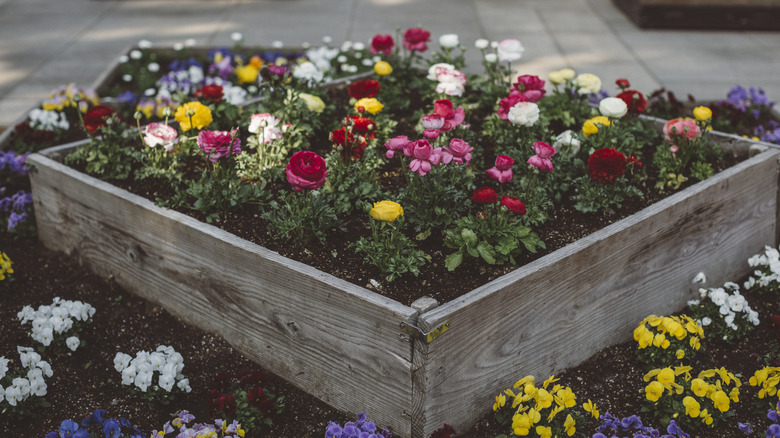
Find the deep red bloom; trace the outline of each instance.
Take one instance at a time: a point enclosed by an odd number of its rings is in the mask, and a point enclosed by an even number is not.
[[[378,81],[371,79],[365,79],[351,83],[348,87],[350,97],[355,99],[370,98],[375,97],[378,93],[380,89],[380,84]]]
[[[428,48],[426,43],[430,41],[430,32],[421,28],[409,28],[404,34],[404,38],[403,45],[409,50],[424,52]]]
[[[508,196],[502,196],[500,201],[502,205],[506,207],[510,210],[520,215],[525,215],[527,212],[526,205],[516,197]]]
[[[232,417],[235,413],[237,406],[234,396],[227,394],[229,395],[224,395],[217,400],[217,411],[223,412],[228,416]]]
[[[630,83],[627,79],[623,78],[621,78],[616,80],[616,84],[621,90],[625,90],[630,87]]]
[[[222,86],[215,84],[209,84],[202,87],[195,92],[195,96],[209,101],[214,103],[219,102],[223,99],[224,95]]]
[[[628,108],[628,112],[632,115],[636,115],[646,110],[648,104],[646,99],[642,93],[636,90],[625,90],[616,96],[625,102]]]
[[[592,153],[588,160],[587,167],[589,176],[594,182],[604,184],[613,183],[615,179],[625,174],[626,170],[626,157],[620,152],[611,148],[604,148],[596,150]]]
[[[362,139],[353,132],[350,132],[345,140],[346,129],[343,127],[331,132],[329,138],[334,147],[342,147],[341,151],[342,159],[346,161],[349,156],[354,160],[360,160],[364,154],[367,143],[364,138]]]
[[[499,101],[499,107],[497,111],[498,116],[503,120],[508,120],[508,114],[510,109],[515,105],[520,102],[525,102],[530,101],[528,96],[514,89],[508,96],[504,98]]]
[[[494,204],[497,200],[497,194],[493,188],[487,187],[481,187],[473,192],[471,199],[474,202],[480,204]]]
[[[362,136],[369,140],[376,138],[376,123],[372,119],[364,117],[358,116],[348,116],[347,119],[351,121],[352,125],[352,132]]]
[[[430,438],[452,438],[453,435],[457,435],[455,429],[451,426],[445,423],[443,427],[436,430],[430,435]]]
[[[86,113],[84,117],[84,126],[90,134],[95,134],[99,128],[106,125],[107,119],[116,114],[114,110],[107,106],[99,104],[91,107]]]
[[[384,35],[376,34],[372,39],[370,44],[372,49],[370,49],[373,54],[377,54],[382,53],[386,55],[390,55],[395,44],[393,39],[391,35]]]

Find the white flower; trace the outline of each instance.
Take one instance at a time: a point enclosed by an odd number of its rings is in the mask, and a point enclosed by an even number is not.
[[[372,65],[376,62],[369,58],[366,58],[361,61],[361,63],[362,65],[367,67],[374,66]]]
[[[707,317],[704,317],[701,321],[701,325],[704,326],[709,326],[712,322],[711,318]]]
[[[153,372],[142,372],[137,374],[134,382],[135,386],[139,388],[143,392],[147,392],[148,389],[152,382]]]
[[[743,295],[736,293],[728,297],[728,303],[732,311],[737,312],[741,312],[747,307],[747,302]]]
[[[706,275],[703,273],[705,272],[698,272],[694,278],[693,277],[692,283],[697,283],[702,284],[706,283]]]
[[[723,288],[714,288],[710,290],[710,298],[715,305],[721,306],[727,303],[728,295]]]
[[[157,72],[160,70],[160,66],[158,63],[154,62],[147,64],[147,69],[151,72]]]
[[[243,35],[239,32],[233,32],[230,37],[232,41],[236,42],[240,42],[243,38]]]
[[[42,380],[39,381],[32,384],[30,390],[30,394],[41,397],[45,396],[47,393],[47,387],[46,383]]]
[[[758,326],[760,321],[759,320],[759,313],[751,309],[748,313],[748,321],[752,323],[754,326]]]
[[[37,362],[36,367],[37,367],[42,370],[44,376],[48,377],[52,377],[53,376],[53,372],[51,367],[49,363],[45,361],[42,360]]]
[[[298,65],[293,71],[293,77],[304,80],[310,83],[316,83],[321,82],[324,76],[323,72],[318,69],[312,62],[307,61]]]
[[[31,368],[27,373],[27,379],[29,380],[30,384],[30,385],[34,385],[35,383],[43,380],[43,374],[41,369],[37,368]]]
[[[437,80],[439,74],[447,72],[456,71],[456,68],[452,64],[444,63],[433,64],[428,70],[426,78],[430,80]]]
[[[122,55],[117,58],[118,63],[126,63],[130,60],[129,59],[127,55]]]
[[[8,364],[11,360],[4,358],[6,357],[0,357],[0,380],[2,380],[5,376],[9,368],[8,369]]]
[[[301,43],[301,47],[305,50],[310,48],[311,47],[311,43],[304,41],[305,42]]]
[[[735,314],[733,313],[728,313],[724,318],[725,323],[726,321],[727,326],[732,327],[735,331],[737,328],[734,324]]]
[[[480,50],[485,49],[490,45],[490,42],[486,39],[484,39],[480,38],[475,41],[475,47]]]
[[[455,48],[459,46],[459,39],[457,34],[445,34],[440,36],[439,40],[439,44],[444,48]]]
[[[333,41],[331,36],[326,35],[322,37],[322,42],[326,44],[330,44]]]
[[[136,376],[137,374],[137,370],[134,366],[130,365],[121,371],[122,375],[122,385],[132,385],[135,381]]]
[[[31,306],[27,305],[26,304],[21,311],[17,313],[17,317],[21,322],[23,324],[34,319],[35,315],[35,311],[34,310]]]
[[[5,398],[5,390],[1,384],[0,386],[0,402],[2,402]]]
[[[126,82],[131,82],[133,78],[133,76],[129,74],[125,74],[122,76],[122,80]]]
[[[80,344],[80,341],[78,337],[73,336],[66,338],[66,346],[71,350],[75,352]]]
[[[22,400],[20,390],[12,386],[9,386],[5,391],[5,398],[9,405],[13,406],[17,406],[18,401]]]
[[[353,49],[357,51],[361,51],[365,49],[365,44],[361,42],[355,42],[353,45]]]
[[[599,106],[599,110],[602,115],[611,118],[621,118],[627,114],[628,108],[626,104],[622,99],[615,97],[608,97],[601,100]]]
[[[539,119],[539,108],[536,103],[528,102],[518,102],[508,111],[508,119],[511,123],[528,127],[533,126]]]
[[[488,63],[495,63],[497,60],[497,55],[494,53],[487,53],[486,55],[485,53],[484,60]]]
[[[178,51],[180,51],[184,49],[184,44],[179,42],[173,44],[173,50]]]
[[[113,360],[115,369],[119,372],[121,372],[129,366],[132,359],[130,355],[120,352],[118,352]]]
[[[184,46],[187,47],[191,47],[196,45],[196,40],[191,38],[190,39],[186,39],[184,42]]]
[[[269,113],[264,113],[260,114],[255,114],[252,116],[248,131],[258,135],[264,144],[268,143],[275,140],[281,139],[283,135],[282,131],[278,127],[281,121]]]
[[[749,277],[747,281],[743,284],[743,287],[747,290],[748,290],[754,286],[756,282],[756,281],[754,277]]]
[[[29,394],[31,386],[29,380],[25,378],[18,377],[13,379],[12,386],[16,388],[20,391],[20,395],[25,398]]]
[[[177,386],[180,389],[188,393],[191,392],[191,388],[189,384],[189,380],[186,378],[178,381]]]
[[[462,96],[465,89],[465,85],[467,81],[465,74],[457,70],[452,70],[450,71],[444,71],[438,74],[437,79],[440,81],[436,88],[436,93],[444,93],[453,96]]]
[[[138,50],[132,50],[129,55],[131,59],[137,60],[142,58],[142,52]]]
[[[700,302],[699,300],[689,300],[687,303],[687,305],[691,307],[696,306],[697,306],[701,303]]]
[[[347,56],[343,55],[339,55],[336,59],[338,63],[345,63],[347,60],[348,59]]]
[[[276,40],[271,43],[272,48],[279,49],[283,48],[284,47],[284,43],[282,41]]]
[[[723,304],[723,305],[719,307],[719,310],[720,314],[725,315],[733,314],[728,304]]]
[[[22,366],[28,368],[37,365],[41,360],[41,356],[37,353],[33,351],[31,347],[17,347],[17,351],[19,352],[20,356],[20,361]]]
[[[574,78],[574,84],[578,89],[578,94],[585,94],[598,93],[601,89],[601,80],[596,75],[588,73],[583,73]]]
[[[512,62],[521,59],[524,48],[518,39],[505,39],[498,43],[497,50],[497,54],[499,62]]]
[[[569,146],[571,155],[577,154],[580,149],[581,145],[580,141],[574,134],[573,130],[566,130],[558,135],[553,145],[556,150],[561,150],[561,148],[565,146]]]
[[[494,49],[498,48],[499,42],[495,41],[491,41],[490,43],[490,47]]]
[[[174,376],[163,374],[161,374],[158,380],[158,386],[168,392],[170,392],[173,387],[175,380]]]
[[[148,49],[153,47],[153,43],[150,41],[145,39],[138,41],[138,47],[142,49]]]

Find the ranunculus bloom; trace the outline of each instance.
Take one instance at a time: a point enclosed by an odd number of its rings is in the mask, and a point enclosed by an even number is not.
[[[380,101],[375,98],[361,98],[356,102],[354,106],[355,110],[359,112],[361,108],[371,114],[375,114],[379,112],[383,109],[384,105]]]
[[[264,144],[268,143],[275,140],[281,139],[283,135],[283,131],[277,127],[281,121],[270,113],[263,113],[261,114],[254,114],[251,118],[250,124],[248,128],[248,131],[261,136]]]
[[[409,28],[404,34],[403,46],[409,50],[423,52],[428,48],[426,43],[430,41],[430,32],[421,28]]]
[[[517,103],[522,102],[527,102],[529,101],[528,97],[520,92],[516,91],[512,91],[508,96],[504,98],[499,101],[499,107],[497,111],[498,116],[503,120],[508,120],[508,114],[512,107],[514,107]]]
[[[500,201],[502,205],[506,207],[510,210],[520,215],[525,215],[527,212],[526,205],[516,197],[508,196],[502,196]]]
[[[575,71],[571,69],[567,68],[552,72],[548,75],[548,79],[554,84],[558,85],[572,79],[575,75]]]
[[[647,101],[642,93],[636,90],[625,90],[617,95],[616,97],[621,99],[627,104],[628,110],[630,114],[635,115],[639,113],[644,112],[647,107]]]
[[[380,88],[380,84],[378,81],[371,79],[365,79],[363,80],[355,81],[348,86],[349,96],[355,99],[371,98],[376,96],[379,92]]]
[[[89,108],[84,117],[84,128],[91,134],[95,134],[99,128],[106,125],[107,119],[116,114],[114,110],[108,106],[98,104],[100,105],[95,105]]]
[[[399,216],[403,216],[403,209],[401,205],[392,201],[384,200],[373,204],[373,208],[369,212],[372,218],[376,220],[380,220],[390,222],[394,222]]]
[[[624,175],[626,171],[626,157],[620,152],[611,148],[603,148],[595,151],[591,154],[588,160],[587,167],[589,176],[594,182],[602,184],[611,184],[618,178]]]
[[[616,118],[620,118],[626,115],[628,110],[628,105],[621,99],[617,97],[608,97],[601,100],[599,104],[599,110],[602,115],[607,117]]]
[[[512,62],[518,60],[522,57],[522,53],[524,52],[524,48],[519,40],[513,39],[506,39],[499,42],[497,49],[498,60],[501,62]]]
[[[428,72],[426,78],[430,80],[437,80],[439,74],[447,72],[456,71],[456,69],[454,65],[446,63],[436,63],[429,67]]]
[[[436,100],[434,104],[434,114],[442,116],[445,120],[445,122],[441,129],[443,131],[449,131],[462,123],[465,118],[465,114],[462,107],[453,108],[453,103],[447,99],[442,99],[440,100]]]
[[[298,151],[291,157],[286,169],[286,174],[288,182],[298,191],[303,191],[304,189],[315,190],[321,187],[324,183],[327,175],[326,164],[325,160],[313,151]]]
[[[439,165],[441,158],[441,150],[438,148],[434,149],[427,140],[423,139],[415,142],[408,146],[411,154],[412,159],[409,165],[409,169],[413,172],[419,173],[417,175],[423,176],[431,170],[433,165]]]
[[[511,180],[513,176],[512,166],[514,163],[514,159],[505,155],[498,155],[495,162],[495,167],[491,168],[486,171],[487,175],[492,179],[496,180],[502,184]]]
[[[616,84],[621,90],[625,90],[630,87],[630,84],[628,80],[624,78],[622,78],[616,80]]]
[[[704,106],[699,106],[693,109],[693,114],[697,121],[704,121],[708,120],[712,118],[712,111],[708,107]]]
[[[596,116],[586,121],[583,125],[582,132],[585,137],[589,137],[594,134],[598,133],[600,126],[610,126],[610,122],[608,118],[604,116]]]
[[[198,134],[197,143],[200,149],[208,155],[209,161],[214,162],[225,156],[241,154],[241,143],[235,131],[215,131],[203,130]]]
[[[335,130],[330,133],[329,138],[334,147],[341,147],[340,151],[341,153],[342,159],[346,160],[350,157],[354,160],[360,160],[364,154],[367,143],[364,137],[359,135],[357,136],[352,131],[346,134],[346,130],[343,126],[342,128]]]
[[[466,141],[458,138],[453,138],[448,146],[441,149],[442,161],[445,164],[449,164],[451,161],[461,165],[464,164],[468,165],[472,158],[471,152],[474,148],[470,146]]]
[[[258,68],[251,64],[240,66],[235,68],[234,72],[240,84],[244,84],[253,83],[257,81],[258,76],[259,72]]]
[[[178,107],[174,116],[175,120],[179,123],[183,131],[188,131],[194,128],[199,130],[205,128],[214,120],[210,109],[198,101],[186,103]]]
[[[379,61],[374,64],[374,70],[377,75],[382,76],[386,76],[392,73],[393,69],[391,65],[388,62],[384,61]]]
[[[174,128],[162,123],[151,123],[144,128],[143,133],[144,143],[148,146],[153,148],[159,145],[163,147],[166,151],[171,151],[178,140],[178,134],[175,128]]]
[[[665,136],[665,140],[671,142],[675,142],[674,137],[684,138],[688,140],[693,140],[701,136],[701,131],[700,129],[694,120],[686,118],[678,118],[667,121],[663,128],[663,132]]]
[[[550,158],[557,153],[555,148],[544,142],[534,142],[533,148],[536,154],[528,159],[527,163],[536,167],[541,171],[553,172],[553,165]]]
[[[195,92],[195,96],[199,98],[205,99],[211,102],[220,102],[224,96],[223,91],[223,87],[219,85],[215,84],[208,84],[210,85],[205,85],[196,91]]]
[[[352,125],[352,130],[355,134],[363,136],[370,140],[376,138],[376,123],[372,119],[364,117],[358,116],[348,116],[347,118],[348,122]]]
[[[467,78],[465,74],[457,70],[453,70],[440,73],[437,77],[439,84],[437,84],[435,91],[438,93],[443,93],[452,96],[461,96],[465,90],[465,86],[467,82]]]
[[[455,48],[459,46],[459,39],[457,34],[442,34],[439,39],[439,44],[444,48]]]
[[[306,105],[308,110],[319,114],[325,109],[325,105],[321,98],[307,93],[298,93],[298,97],[304,101]]]
[[[598,93],[601,89],[601,80],[596,75],[588,73],[584,73],[577,76],[574,80],[574,85],[578,88],[577,92],[580,94],[585,94]]]
[[[443,116],[433,113],[435,114],[430,114],[422,116],[421,121],[423,128],[427,130],[432,129],[439,130],[444,126],[445,120]]]
[[[511,123],[527,127],[533,126],[539,119],[539,115],[540,113],[538,105],[536,103],[521,101],[512,106],[507,114],[507,118]]]
[[[395,44],[393,39],[391,35],[384,35],[376,34],[372,39],[370,43],[370,49],[373,54],[377,54],[381,53],[387,55],[391,54]]]
[[[385,144],[385,147],[388,149],[385,156],[389,159],[393,158],[396,151],[400,151],[403,152],[408,144],[412,143],[407,136],[398,136],[388,140]]]
[[[569,146],[569,154],[574,155],[579,151],[581,146],[581,142],[574,135],[573,131],[567,130],[556,136],[556,140],[553,145],[557,150],[564,146]]]
[[[513,88],[525,96],[529,102],[537,102],[545,95],[546,91],[544,88],[545,84],[545,81],[534,75],[522,75],[518,77],[517,82],[513,84]]]
[[[489,187],[481,187],[473,192],[471,199],[474,202],[480,204],[492,204],[496,202],[498,198],[495,190]]]

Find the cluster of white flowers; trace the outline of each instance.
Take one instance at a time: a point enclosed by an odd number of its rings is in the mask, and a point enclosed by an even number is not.
[[[44,376],[50,378],[53,374],[51,367],[46,361],[41,360],[41,356],[31,348],[18,346],[17,350],[19,354],[22,367],[28,370],[25,378],[23,372],[17,377],[13,378],[10,385],[5,387],[1,383],[5,379],[9,370],[8,366],[9,360],[4,357],[0,357],[0,407],[4,399],[11,406],[15,406],[33,396],[44,397],[47,392],[47,386],[44,380]]]
[[[71,330],[75,323],[88,321],[96,311],[90,304],[79,301],[63,300],[56,296],[51,305],[42,305],[36,311],[30,306],[26,306],[16,315],[23,325],[31,321],[32,327],[31,338],[45,346],[50,345],[56,334],[60,335]],[[76,336],[71,336],[65,340],[67,347],[74,351],[78,348],[80,341]]]
[[[755,326],[759,325],[759,314],[750,308],[747,301],[744,296],[740,294],[738,284],[731,282],[726,282],[722,288],[700,288],[699,290],[702,300],[709,298],[714,305],[718,307],[719,312],[727,326],[734,331],[738,330],[735,320],[739,313],[746,320]],[[711,318],[705,317],[702,320],[698,321],[704,328],[712,323]],[[687,302],[691,307],[703,305],[699,300],[694,300]]]
[[[297,65],[293,70],[292,73],[295,78],[303,80],[307,82],[311,85],[316,84],[320,82],[324,79],[324,74],[322,70],[316,65],[312,61],[307,61]]]
[[[55,130],[68,130],[70,125],[64,112],[45,110],[38,108],[31,110],[28,116],[30,120],[30,126],[35,129],[40,130],[54,131]]]
[[[744,285],[745,289],[748,290],[757,285],[760,287],[766,287],[774,284],[775,287],[780,286],[780,252],[774,248],[766,246],[764,254],[756,254],[748,259],[749,266],[759,269],[754,271],[754,275],[748,278]]]
[[[182,391],[189,393],[191,389],[188,379],[181,374],[184,366],[182,355],[169,346],[160,345],[154,352],[139,351],[134,358],[127,354],[119,352],[114,359],[115,369],[122,374],[122,385],[134,385],[145,393],[152,386],[155,372],[159,374],[157,382],[158,387],[168,392],[172,390],[174,385]]]
[[[223,95],[223,99],[231,105],[240,105],[246,101],[248,93],[243,87],[234,84],[219,77],[205,77],[205,85],[209,85],[214,84],[222,87]],[[254,91],[257,91],[255,86]]]
[[[465,74],[458,70],[453,65],[446,63],[438,63],[431,66],[428,70],[427,80],[435,80],[439,82],[436,88],[436,93],[444,93],[453,96],[462,96],[467,80]]]

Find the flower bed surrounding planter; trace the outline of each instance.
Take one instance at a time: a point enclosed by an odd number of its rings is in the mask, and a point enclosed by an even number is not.
[[[76,144],[49,149],[29,157],[39,239],[49,248],[69,254],[102,276],[109,276],[129,290],[160,305],[187,322],[217,333],[265,368],[340,409],[358,412],[368,409],[373,419],[400,436],[425,437],[445,422],[464,430],[484,413],[474,406],[489,406],[489,400],[518,374],[546,375],[577,364],[604,347],[625,340],[637,322],[650,313],[664,314],[678,310],[694,295],[690,281],[701,266],[719,267],[710,280],[717,283],[747,274],[743,261],[769,242],[777,242],[778,151],[770,148],[735,166],[441,306],[422,298],[409,307],[273,252],[183,214],[160,208],[149,201],[58,163]],[[762,149],[761,144],[730,135],[713,134],[724,147],[744,154]]]

